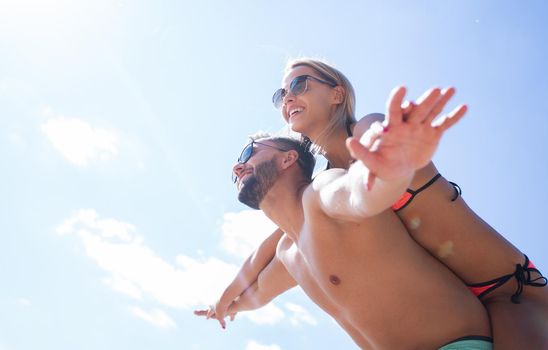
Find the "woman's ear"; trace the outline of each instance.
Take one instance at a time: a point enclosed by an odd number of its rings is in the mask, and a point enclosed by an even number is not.
[[[333,99],[334,103],[340,104],[341,103],[344,101],[345,93],[345,91],[343,87],[339,85],[339,86],[334,87],[333,90],[334,94],[333,95]]]
[[[287,169],[288,168],[293,164],[297,162],[299,156],[297,151],[293,150],[290,150],[285,153],[285,154],[282,161],[282,165],[283,169]]]

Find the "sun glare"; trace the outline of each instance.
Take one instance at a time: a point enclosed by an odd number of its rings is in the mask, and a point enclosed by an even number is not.
[[[15,41],[20,45],[38,44],[45,45],[53,42],[75,37],[82,34],[82,30],[94,30],[103,29],[105,22],[100,19],[108,18],[117,2],[98,1],[40,0],[0,0],[0,28],[2,32],[0,36]]]

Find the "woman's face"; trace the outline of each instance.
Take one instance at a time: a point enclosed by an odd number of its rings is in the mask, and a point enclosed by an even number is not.
[[[312,138],[320,133],[327,126],[331,116],[336,107],[335,98],[335,90],[331,86],[312,79],[306,79],[307,90],[296,96],[290,92],[287,93],[283,100],[281,108],[281,112],[284,119],[289,125],[292,130],[300,133]],[[284,77],[282,81],[282,88],[289,91],[289,87],[294,78],[304,75],[309,75],[317,78],[323,80],[315,70],[306,66],[299,66],[290,70]]]

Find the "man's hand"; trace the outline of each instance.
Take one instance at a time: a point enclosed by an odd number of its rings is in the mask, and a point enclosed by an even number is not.
[[[458,122],[466,112],[467,108],[464,104],[457,107],[447,116],[434,124],[432,122],[441,112],[455,91],[452,87],[441,92],[439,88],[432,89],[423,94],[416,104],[402,105],[407,90],[403,87],[398,87],[393,90],[387,104],[387,112],[384,123],[377,122],[372,125],[368,131],[364,133],[360,139],[352,138],[347,139],[347,147],[354,158],[363,162],[370,171],[366,187],[371,188],[376,177],[389,181],[411,171],[414,171],[427,165],[434,153],[444,132]]]

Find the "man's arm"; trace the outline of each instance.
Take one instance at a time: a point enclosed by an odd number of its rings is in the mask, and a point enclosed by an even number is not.
[[[228,313],[236,313],[241,311],[245,311],[257,309],[267,304],[280,294],[296,286],[298,284],[289,273],[281,261],[280,261],[276,255],[260,274],[256,282],[247,289],[229,306]]]
[[[463,105],[459,107],[440,123],[432,126],[432,122],[451,97],[437,89],[430,90],[421,97],[419,103],[404,117],[403,99],[405,95],[405,88],[401,87],[393,90],[387,104],[387,117],[383,123],[374,123],[369,130],[358,139],[354,138],[347,139],[347,146],[353,157],[360,161],[353,164],[348,171],[334,169],[318,175],[313,184],[314,190],[319,193],[320,205],[326,214],[335,218],[350,220],[375,215],[388,208],[395,202],[408,186],[416,169],[422,168],[430,161],[443,133],[460,119],[467,110]],[[372,181],[377,178],[375,186]]]
[[[260,273],[267,265],[271,261],[275,255],[277,245],[284,232],[277,228],[271,235],[267,237],[251,255],[246,259],[237,275],[227,288],[225,289],[220,298],[215,305],[214,312],[219,319],[224,319],[227,314],[227,310],[231,303],[238,297],[256,281]]]
[[[238,312],[257,309],[267,304],[277,296],[297,285],[296,281],[294,280],[278,257],[274,256],[270,262],[259,274],[257,280],[242,293],[239,297],[232,301],[227,310],[226,314],[232,315]],[[223,318],[218,317],[211,308],[208,310],[195,310],[194,314],[200,316],[217,319],[223,328],[227,326]]]

